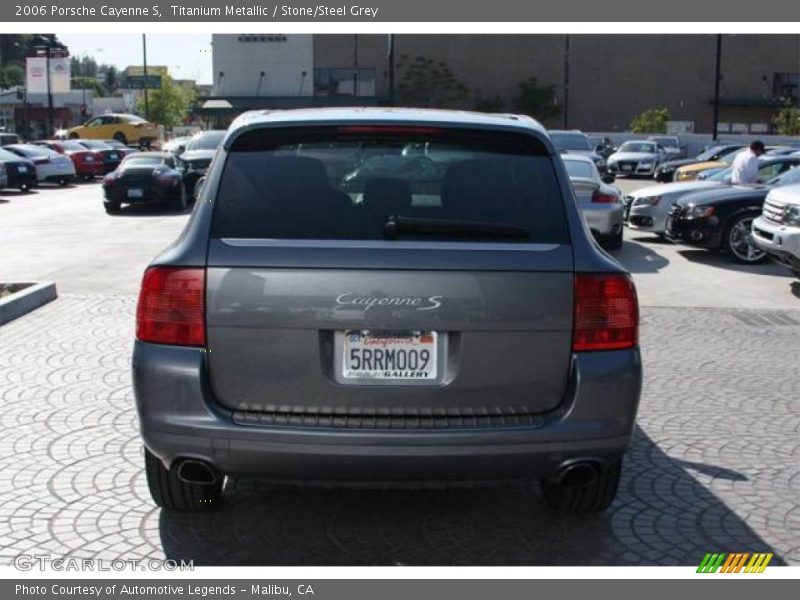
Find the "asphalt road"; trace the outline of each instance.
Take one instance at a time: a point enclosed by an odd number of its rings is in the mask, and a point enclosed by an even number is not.
[[[53,280],[61,293],[136,293],[142,272],[152,257],[178,235],[188,218],[188,213],[165,212],[159,209],[127,208],[118,216],[107,216],[103,210],[99,182],[65,188],[43,187],[28,195],[0,192],[0,239],[4,256],[0,266],[0,281]],[[800,284],[786,268],[770,263],[753,266],[738,265],[721,254],[673,245],[654,236],[626,230],[623,249],[613,254],[634,274],[642,306],[726,307],[735,308],[799,308]],[[646,180],[619,179],[618,184],[625,192],[653,183]]]

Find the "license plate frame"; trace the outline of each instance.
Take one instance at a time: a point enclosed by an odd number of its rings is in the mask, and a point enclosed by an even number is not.
[[[129,188],[127,191],[127,198],[132,199],[140,199],[144,197],[144,190],[141,188]]]
[[[624,164],[621,168],[623,172],[624,171],[629,172],[633,171],[633,165],[628,164]]]
[[[335,332],[334,349],[335,347],[334,368],[335,379],[339,383],[350,385],[389,385],[400,386],[441,384],[443,377],[443,359],[446,348],[446,335],[436,331],[398,331],[355,329],[349,329]],[[365,359],[363,350],[377,351],[384,353],[388,350],[393,350],[395,354],[394,370],[389,363],[363,365],[360,369],[353,359],[352,350],[357,350],[361,360]],[[402,350],[405,354],[405,360],[412,361],[416,352],[419,367],[423,350],[430,352],[423,370],[410,368],[411,364],[403,364],[397,352]],[[383,361],[383,355],[375,357],[369,355],[370,361],[374,358]]]

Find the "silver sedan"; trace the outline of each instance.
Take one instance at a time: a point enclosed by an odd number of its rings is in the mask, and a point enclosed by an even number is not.
[[[621,249],[623,238],[623,213],[622,194],[618,188],[609,184],[614,181],[614,176],[609,174],[601,176],[592,160],[585,156],[565,153],[562,158],[585,221],[598,242],[606,249]]]

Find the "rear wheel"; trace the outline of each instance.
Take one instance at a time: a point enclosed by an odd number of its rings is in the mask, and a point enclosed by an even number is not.
[[[80,135],[74,132],[69,134],[69,139],[79,139]]]
[[[542,480],[540,484],[545,501],[550,508],[558,512],[568,514],[594,514],[602,512],[610,506],[616,495],[621,473],[621,459],[599,467],[595,478],[588,483],[581,485],[568,485],[566,481]]]
[[[65,178],[60,178],[58,181],[58,185],[62,187],[66,186],[68,182],[69,181]]]
[[[223,482],[219,476],[214,483],[208,484],[187,483],[179,479],[176,469],[167,469],[155,455],[145,448],[145,462],[147,482],[153,501],[162,508],[180,511],[199,511],[211,509],[219,505],[221,498]]]
[[[763,261],[767,259],[767,253],[756,246],[752,240],[752,224],[757,215],[751,213],[738,216],[733,219],[726,229],[723,238],[723,248],[735,261],[745,264],[755,264]]]
[[[107,214],[118,214],[121,210],[121,204],[117,202],[107,202],[103,204]]]
[[[118,132],[114,134],[113,139],[127,146],[127,139],[125,135],[121,132]]]

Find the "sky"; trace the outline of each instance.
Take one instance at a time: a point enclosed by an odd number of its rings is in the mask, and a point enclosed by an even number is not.
[[[147,65],[166,65],[172,77],[178,79],[194,79],[200,84],[212,84],[211,34],[147,34]],[[97,62],[114,65],[121,70],[130,65],[142,65],[142,34],[57,34],[58,39],[68,46],[71,55],[79,57],[85,55],[93,57]]]

